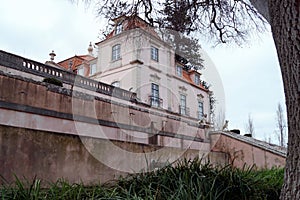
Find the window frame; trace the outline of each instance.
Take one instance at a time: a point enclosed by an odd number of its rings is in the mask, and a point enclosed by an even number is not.
[[[176,75],[180,77],[184,76],[183,75],[183,67],[179,65],[176,65]]]
[[[77,68],[77,75],[85,76],[83,75],[85,75],[85,71],[84,67],[81,67]],[[82,72],[82,73],[81,74],[81,72]]]
[[[90,64],[90,72],[89,70],[90,73],[88,74],[92,75],[96,73],[97,68],[97,64],[95,62],[94,64]]]
[[[113,45],[112,48],[112,59],[110,60],[115,61],[121,59],[121,44],[115,44],[117,45]]]
[[[151,106],[159,107],[160,105],[159,85],[155,83],[151,83]]]
[[[123,30],[123,26],[122,22],[118,22],[120,23],[117,23],[115,30],[115,35],[116,35],[120,34]]]
[[[187,114],[186,107],[187,109],[186,105],[186,101],[187,97],[186,99],[187,96],[183,94],[180,94],[180,114],[186,115]],[[183,103],[184,101],[184,105]]]
[[[199,120],[203,119],[204,115],[204,105],[203,101],[198,101],[198,105],[197,108],[198,112],[197,113],[197,117]]]
[[[157,62],[159,61],[159,49],[157,47],[153,46],[151,46],[151,59]]]
[[[194,80],[196,85],[200,85],[200,75],[199,74],[195,74],[195,80]]]

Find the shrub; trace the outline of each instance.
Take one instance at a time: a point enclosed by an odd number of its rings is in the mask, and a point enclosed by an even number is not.
[[[279,199],[280,192],[283,181],[283,174],[284,170],[275,168],[270,170],[255,170],[252,168],[248,168],[240,169],[234,168],[229,165],[224,167],[214,167],[209,163],[201,164],[201,160],[197,159],[193,160],[186,160],[179,162],[175,167],[167,166],[157,171],[133,175],[118,182],[118,186],[126,193],[131,195],[131,197],[137,196],[149,199],[199,199],[203,200],[208,199],[235,199],[239,200],[248,199]]]
[[[0,199],[126,199],[130,200],[133,199],[140,200],[145,199],[150,200],[154,199],[159,200],[171,199],[204,200],[249,200],[274,200],[279,199],[280,192],[283,181],[284,170],[277,168],[261,170],[257,170],[245,167],[241,169],[234,168],[230,166],[220,167],[215,167],[209,163],[203,164],[199,158],[192,160],[184,160],[179,162],[174,166],[166,166],[156,171],[134,174],[119,179],[119,180],[100,185],[86,186],[82,184],[71,184],[64,180],[59,180],[55,183],[50,184],[48,188],[44,189],[40,187],[41,181],[37,180],[21,182],[16,176],[16,181],[15,186],[4,184],[0,187]]]

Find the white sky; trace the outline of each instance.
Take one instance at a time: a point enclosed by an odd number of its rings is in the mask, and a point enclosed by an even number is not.
[[[54,61],[60,61],[68,57],[75,55],[87,54],[87,50],[89,42],[99,42],[100,30],[105,24],[98,18],[96,18],[96,12],[94,8],[85,8],[81,3],[77,4],[73,4],[67,0],[8,0],[6,1],[1,1],[0,12],[0,49],[41,62],[49,61],[49,54],[53,49],[57,55]],[[235,46],[227,47],[221,46],[214,48],[209,47],[213,44],[202,43],[202,46],[208,54],[215,65],[222,79],[226,98],[226,117],[229,121],[229,129],[240,129],[244,131],[249,113],[252,116],[255,129],[255,138],[264,139],[271,137],[274,143],[278,139],[274,132],[276,128],[276,121],[275,123],[277,105],[279,102],[284,106],[284,96],[282,83],[277,56],[272,37],[270,32],[260,35],[260,39],[254,38],[250,44],[245,44],[243,48]]]

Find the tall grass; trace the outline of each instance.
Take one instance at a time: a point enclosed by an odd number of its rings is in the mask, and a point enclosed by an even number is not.
[[[234,168],[228,165],[222,168],[214,167],[209,163],[201,164],[200,160],[197,159],[193,160],[184,160],[177,164],[175,167],[169,166],[157,171],[130,176],[118,181],[118,186],[124,189],[126,193],[135,194],[146,199],[197,199],[201,200],[224,199],[270,199],[274,200],[279,198],[280,191],[283,181],[284,169],[259,170],[257,171],[252,168],[246,168],[240,169]]]
[[[0,199],[73,199],[106,199],[161,200],[169,199],[192,200],[227,200],[231,199],[244,200],[252,199],[257,200],[272,200],[279,199],[280,190],[283,182],[283,176],[284,170],[275,168],[270,170],[255,170],[251,168],[237,169],[230,166],[220,167],[213,167],[210,163],[202,164],[198,158],[193,160],[182,160],[174,166],[168,166],[156,171],[145,173],[134,174],[120,179],[114,182],[110,182],[102,185],[85,186],[84,184],[72,184],[62,179],[50,184],[46,189],[41,187],[41,181],[37,179],[30,181],[21,181],[16,177],[15,184],[3,184],[0,189]]]

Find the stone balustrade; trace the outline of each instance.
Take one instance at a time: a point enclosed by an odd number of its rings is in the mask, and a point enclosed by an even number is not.
[[[136,93],[131,92],[100,82],[78,75],[72,72],[66,70],[62,68],[62,69],[57,68],[41,63],[19,56],[0,50],[0,65],[6,67],[14,69],[28,73],[40,76],[47,78],[47,77],[54,78],[61,81],[63,83],[90,90],[103,94],[130,101],[135,100],[136,98]]]

